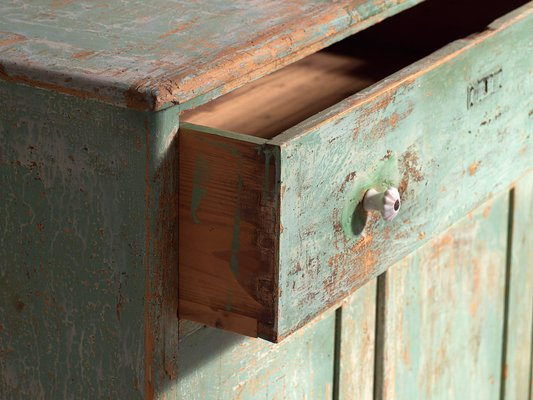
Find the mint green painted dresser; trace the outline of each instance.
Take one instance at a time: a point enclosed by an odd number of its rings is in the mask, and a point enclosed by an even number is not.
[[[525,0],[356,0],[142,1],[0,0],[0,399],[532,399],[533,332],[533,3]]]

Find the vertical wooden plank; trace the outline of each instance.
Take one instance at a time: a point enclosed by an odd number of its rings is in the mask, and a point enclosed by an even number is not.
[[[192,400],[231,399],[249,400],[320,399],[331,399],[333,387],[333,365],[335,330],[335,312],[329,312],[323,317],[292,335],[281,343],[273,344],[260,339],[250,338],[224,331],[207,327],[188,334],[179,344],[179,369],[177,385],[177,398]]]
[[[510,256],[510,265],[508,281],[508,309],[506,325],[506,347],[503,370],[503,399],[524,399],[528,398],[530,387],[531,352],[533,295],[533,174],[529,174],[520,181],[514,189],[513,203],[513,211],[512,238]]]
[[[431,241],[419,251],[396,265],[387,272],[383,288],[384,301],[382,333],[383,341],[382,371],[378,381],[381,387],[377,392],[385,399],[454,399],[464,398],[495,399],[499,398],[504,316],[504,299],[506,268],[506,254],[508,211],[508,197],[506,195],[482,206],[445,233]]]
[[[175,391],[175,381],[178,371],[178,349],[179,327],[177,314],[178,306],[178,147],[177,139],[178,117],[176,108],[170,108],[156,113],[144,113],[143,125],[145,132],[144,144],[145,152],[145,167],[143,175],[145,210],[144,233],[145,237],[144,260],[144,293],[145,297],[144,318],[144,396],[145,400],[173,398]]]
[[[339,365],[339,399],[346,399],[371,400],[373,396],[376,313],[376,294],[377,280],[374,279],[354,293],[346,304],[342,308],[342,316],[340,340]]]

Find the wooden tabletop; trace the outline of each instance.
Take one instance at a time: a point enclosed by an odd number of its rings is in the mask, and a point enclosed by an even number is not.
[[[88,1],[66,0],[0,0],[0,78],[136,109],[159,110],[180,103],[184,109],[196,106],[303,57],[423,0],[232,0],[154,0]]]

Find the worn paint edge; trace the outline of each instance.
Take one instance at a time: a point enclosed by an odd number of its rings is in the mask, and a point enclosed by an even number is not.
[[[254,69],[244,71],[236,78],[232,79],[231,73],[225,79],[212,76],[216,71],[215,66],[190,77],[190,72],[178,74],[172,72],[153,77],[143,77],[138,82],[126,81],[118,82],[108,78],[100,77],[96,79],[88,73],[78,73],[71,71],[53,71],[46,65],[26,67],[22,61],[0,58],[0,69],[1,79],[83,98],[88,98],[116,106],[144,111],[157,111],[178,105],[184,110],[198,106],[265,75],[273,72],[342,39],[415,5],[425,0],[403,0],[402,3],[387,4],[385,9],[362,20],[356,19],[343,7],[329,8],[317,7],[309,12],[304,20],[300,20],[293,27],[295,32],[305,32],[312,29],[326,33],[319,40],[309,43],[303,43],[300,48],[292,49],[293,44],[281,43],[286,46],[287,55],[280,58],[274,58]],[[229,71],[235,71],[244,60],[235,56],[239,52],[248,54],[247,60],[253,59],[254,52],[247,51],[246,45],[232,50],[229,61],[217,59],[211,64],[219,67],[221,63],[228,64],[223,67]],[[277,32],[263,32],[264,39],[259,35],[261,49],[267,48],[272,34],[282,37],[293,36],[287,32],[291,27],[282,26]],[[191,87],[180,91],[169,91],[169,82],[171,87],[179,88],[185,79]],[[327,23],[319,24],[314,23],[317,18],[327,19]],[[345,21],[346,26],[338,29],[334,26]],[[202,85],[195,82],[203,80],[209,83]],[[68,86],[64,83],[66,78],[70,78]],[[220,80],[228,80],[221,85]],[[101,95],[102,90],[109,94]],[[43,78],[34,79],[35,75]]]
[[[145,184],[145,267],[145,271],[144,328],[144,397],[148,400],[153,399],[155,391],[152,378],[154,349],[153,348],[153,335],[151,317],[150,303],[152,298],[150,284],[150,276],[151,256],[150,252],[151,234],[151,185],[150,166],[151,162],[150,145],[150,135],[149,122],[146,117],[144,122],[145,136],[145,172],[144,176]]]
[[[275,342],[279,342],[279,321],[280,309],[279,305],[280,291],[279,293],[280,261],[281,223],[281,195],[281,173],[282,169],[281,154],[281,150],[280,146],[270,145],[266,139],[260,139],[263,143],[260,148],[265,158],[265,172],[269,170],[269,163],[268,159],[273,155],[274,163],[274,186],[272,192],[272,200],[270,203],[270,216],[273,221],[274,248],[272,251],[272,259],[273,287],[279,289],[274,291],[272,298],[273,323],[270,326],[258,320],[258,336],[268,341]],[[270,190],[263,190],[263,196],[269,197]],[[268,175],[266,174],[263,178],[268,185]],[[267,159],[266,154],[270,154]]]
[[[230,139],[261,145],[267,144],[268,140],[249,135],[214,128],[207,126],[194,124],[186,122],[180,122],[180,129],[186,129],[191,131],[195,131],[207,134]]]

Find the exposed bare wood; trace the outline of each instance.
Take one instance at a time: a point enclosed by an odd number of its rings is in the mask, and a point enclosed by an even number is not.
[[[358,69],[369,67],[364,59],[344,55],[325,52],[319,52],[279,71],[258,80],[216,100],[182,114],[181,118],[184,121],[230,131],[238,132],[264,138],[271,138],[285,130],[372,84],[376,80],[358,73]]]
[[[179,281],[180,315],[202,323],[273,340],[276,290],[276,266],[279,231],[278,224],[278,195],[276,191],[276,180],[279,173],[279,155],[276,148],[266,145],[264,141],[249,141],[236,139],[235,135],[216,135],[192,125],[182,125],[179,136],[180,159],[179,164],[180,184],[179,203],[179,234],[180,240],[179,265],[180,277]]]

